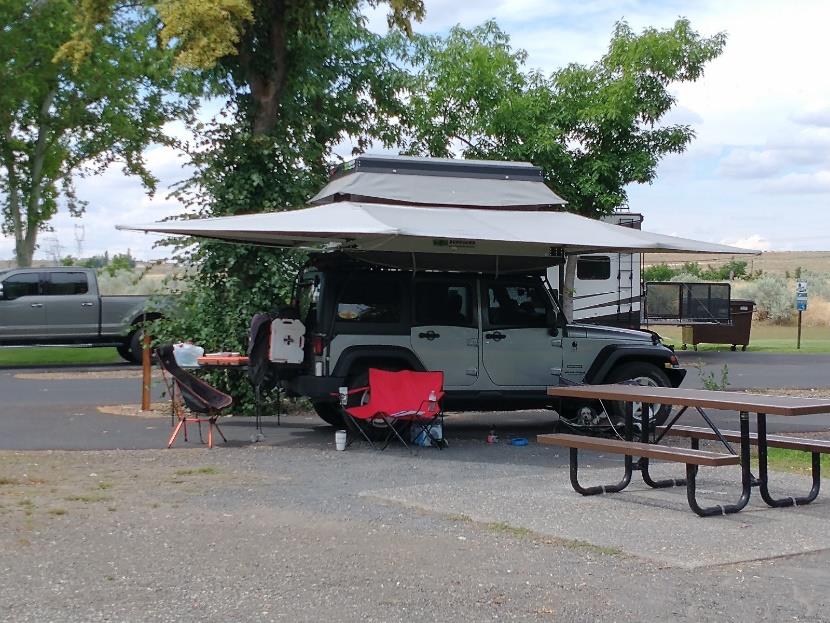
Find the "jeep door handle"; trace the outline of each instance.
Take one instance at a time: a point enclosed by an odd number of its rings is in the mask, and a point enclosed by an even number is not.
[[[42,308],[44,304],[40,303],[33,303],[29,305],[31,306],[29,307],[36,308]]]
[[[82,302],[81,305],[83,307],[92,307],[94,304],[91,302]]]
[[[506,338],[507,336],[506,335],[502,333],[497,331],[498,332],[489,333],[485,334],[485,339],[496,341],[500,341]]]
[[[419,338],[424,339],[430,340],[430,341],[435,339],[440,338],[440,334],[432,330],[428,330],[430,331],[419,333],[418,336]]]

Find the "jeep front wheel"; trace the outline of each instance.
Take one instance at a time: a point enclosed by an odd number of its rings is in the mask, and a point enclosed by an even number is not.
[[[645,362],[628,362],[613,369],[605,381],[609,383],[633,382],[640,385],[655,387],[671,387],[671,383],[667,375],[659,368],[653,364]],[[662,426],[668,418],[671,411],[671,405],[661,405],[655,410],[656,405],[651,405],[650,419],[652,426]],[[615,420],[624,422],[625,412],[625,403],[620,401],[613,401],[608,404],[609,413]],[[643,413],[643,403],[636,402],[633,404],[634,410],[634,419],[635,423],[641,422]]]

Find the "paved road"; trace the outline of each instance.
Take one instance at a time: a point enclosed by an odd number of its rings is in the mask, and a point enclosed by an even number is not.
[[[169,428],[169,419],[119,416],[100,413],[96,407],[100,405],[138,403],[140,399],[140,383],[138,379],[33,380],[18,378],[18,374],[45,370],[0,370],[0,449],[147,449],[163,447]],[[718,379],[723,364],[728,365],[731,388],[830,387],[830,355],[787,355],[734,352],[687,352],[677,354],[689,371],[683,385],[687,387],[702,387],[699,370],[694,365],[702,363],[704,373],[713,372]],[[467,439],[483,438],[491,426],[497,426],[502,433],[533,437],[536,433],[550,432],[556,414],[544,412],[501,413],[454,416],[447,423],[447,433],[450,438]],[[288,425],[279,428],[270,419],[266,424],[267,441],[276,443],[301,434],[329,436],[332,430],[314,416],[292,418]],[[793,418],[769,418],[770,431],[830,431],[830,415]],[[254,423],[248,418],[224,419],[223,430],[233,443],[249,443]],[[736,428],[737,414],[712,412],[713,418],[725,428]],[[154,401],[163,400],[161,382],[154,384]],[[702,422],[696,414],[687,414],[685,421],[690,424]],[[107,367],[107,371],[136,369],[132,368]],[[89,370],[60,368],[60,372]]]
[[[683,387],[702,387],[699,366],[704,374],[714,373],[716,380],[720,380],[720,374],[723,366],[728,365],[728,377],[731,389],[762,388],[821,388],[830,387],[830,354],[799,355],[787,354],[740,352],[690,351],[677,351],[677,357],[688,371]]]

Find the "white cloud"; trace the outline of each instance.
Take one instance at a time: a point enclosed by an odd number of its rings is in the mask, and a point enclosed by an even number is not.
[[[742,248],[762,251],[766,251],[771,249],[770,241],[758,234],[753,234],[749,236],[735,240],[722,240],[721,243]]]
[[[791,117],[794,122],[805,125],[816,126],[827,128],[830,128],[830,106],[827,106],[819,108],[815,108],[808,110],[804,110],[794,114]]]
[[[830,171],[819,171],[808,173],[793,173],[782,176],[766,182],[762,185],[763,189],[770,192],[784,194],[830,194]]]

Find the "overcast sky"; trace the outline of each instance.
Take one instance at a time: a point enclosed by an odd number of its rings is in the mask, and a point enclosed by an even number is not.
[[[830,250],[830,44],[826,29],[830,18],[830,3],[825,0],[684,1],[584,0],[579,2],[543,0],[479,0],[473,4],[449,0],[426,0],[427,18],[418,31],[442,33],[456,23],[471,27],[493,16],[511,36],[514,46],[529,51],[528,67],[550,71],[570,62],[590,63],[604,52],[615,22],[625,18],[634,29],[669,26],[679,15],[690,19],[694,28],[706,36],[725,30],[729,36],[725,53],[708,67],[702,80],[675,88],[678,105],[670,120],[692,124],[698,136],[684,154],[667,157],[661,164],[655,184],[630,187],[630,209],[645,214],[644,230],[767,250]],[[55,232],[42,234],[40,257],[57,241],[63,253],[77,255],[76,238],[82,236],[83,255],[131,250],[138,258],[162,257],[164,252],[152,248],[155,236],[115,231],[115,223],[147,223],[182,211],[175,201],[166,199],[166,187],[186,176],[180,157],[165,148],[150,148],[146,158],[163,183],[153,200],[147,197],[136,179],[125,177],[116,166],[103,175],[78,181],[79,195],[90,203],[83,219],[75,219],[62,212],[53,221]],[[13,240],[0,237],[0,259],[13,257]],[[383,6],[370,17],[372,28],[385,28],[385,10]]]

